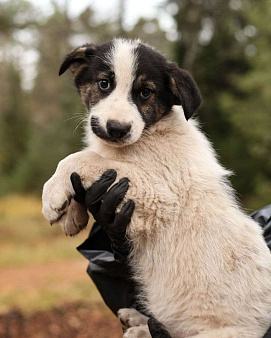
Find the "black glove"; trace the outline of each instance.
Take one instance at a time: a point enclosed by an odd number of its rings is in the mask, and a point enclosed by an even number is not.
[[[74,200],[81,204],[84,204],[92,214],[97,223],[102,226],[103,230],[106,232],[110,239],[112,248],[116,259],[121,262],[125,262],[130,251],[129,241],[126,237],[126,228],[130,221],[135,207],[134,203],[131,199],[125,203],[118,214],[114,213],[118,205],[123,199],[129,187],[129,182],[128,178],[122,178],[119,182],[115,184],[108,190],[108,189],[115,181],[117,174],[115,170],[108,170],[86,190],[83,188],[80,177],[77,173],[72,173],[71,180],[75,193]]]

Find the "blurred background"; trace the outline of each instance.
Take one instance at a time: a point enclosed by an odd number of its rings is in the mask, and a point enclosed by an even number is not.
[[[0,227],[0,337],[121,337],[118,323],[104,305],[85,271],[88,262],[75,251],[76,246],[86,238],[87,231],[74,238],[66,238],[60,229],[48,225],[41,215],[41,192],[43,184],[53,173],[59,160],[82,147],[82,122],[85,112],[68,73],[58,78],[58,70],[65,54],[78,45],[88,42],[100,44],[116,37],[138,38],[156,47],[182,67],[191,71],[202,92],[204,102],[197,115],[203,129],[212,141],[223,165],[234,172],[231,182],[237,191],[238,197],[248,213],[271,202],[271,66],[271,0],[154,0],[150,1],[114,0],[10,0],[0,2]]]

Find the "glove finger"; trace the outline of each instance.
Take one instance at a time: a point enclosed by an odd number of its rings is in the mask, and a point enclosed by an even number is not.
[[[104,224],[112,223],[114,221],[115,215],[115,211],[118,205],[124,197],[129,187],[129,181],[127,178],[123,178],[111,188],[110,189],[105,196],[101,204],[100,211],[99,213],[101,218],[101,222]]]
[[[108,189],[114,182],[116,178],[117,174],[115,170],[111,169],[103,173],[101,177],[96,181],[86,190],[85,203],[87,207],[89,210],[93,215],[98,213],[100,208],[102,198],[103,198]]]
[[[74,200],[80,204],[84,205],[85,203],[85,198],[86,192],[82,184],[80,176],[75,172],[73,172],[70,177],[73,188],[75,192],[75,195],[73,196]]]
[[[110,188],[104,197],[103,200],[102,205],[103,211],[114,212],[116,211],[117,206],[123,199],[128,190],[129,186],[129,179],[127,178],[122,178],[115,184]]]
[[[115,217],[115,219],[113,225],[108,229],[110,232],[119,233],[125,233],[127,225],[130,223],[131,219],[133,213],[135,208],[135,204],[134,201],[130,200],[123,205],[120,211]]]
[[[106,231],[111,241],[112,248],[115,255],[118,254],[118,259],[122,258],[122,259],[128,256],[131,249],[129,241],[126,237],[126,233],[127,225],[131,220],[131,219],[135,206],[134,202],[131,199],[124,204],[119,213],[115,216],[115,220],[112,224],[108,224]]]

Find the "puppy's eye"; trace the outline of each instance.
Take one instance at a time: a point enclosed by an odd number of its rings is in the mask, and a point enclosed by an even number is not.
[[[100,80],[99,83],[99,88],[104,91],[106,91],[110,89],[110,82],[108,80],[104,79],[102,80]]]
[[[149,98],[152,93],[152,90],[148,88],[144,88],[140,93],[140,96],[144,99],[145,99]]]

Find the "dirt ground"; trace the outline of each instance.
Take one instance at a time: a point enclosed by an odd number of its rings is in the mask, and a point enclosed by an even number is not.
[[[8,267],[0,269],[0,295],[6,294],[5,298],[0,298],[5,301],[15,292],[15,299],[13,305],[9,306],[7,311],[0,312],[0,338],[75,338],[95,338],[118,338],[122,337],[121,325],[111,312],[105,306],[98,293],[85,272],[86,264],[85,260],[75,260],[63,261],[65,260],[41,264],[32,264],[28,266],[15,267]],[[50,290],[55,294],[59,295],[64,288],[64,298],[59,300],[58,304],[54,306],[50,303],[50,309],[44,310],[40,310]],[[72,298],[66,296],[75,291],[78,286],[82,288],[85,285],[86,290],[72,301],[66,301]],[[40,292],[45,289],[48,291],[44,296],[39,296]],[[30,304],[33,311],[29,312],[24,310]],[[83,299],[88,299],[88,302],[84,303]],[[73,283],[81,283],[83,280],[83,285]],[[28,296],[31,301],[27,301]]]
[[[27,266],[7,267],[0,269],[0,290],[7,292],[13,289],[26,288],[31,291],[40,288],[45,285],[48,289],[50,285],[50,278],[54,277],[52,281],[52,285],[59,284],[63,288],[67,284],[72,282],[84,280],[89,278],[85,272],[87,265],[86,261],[82,259],[77,260],[59,260],[49,263],[39,264],[35,263]]]
[[[42,311],[36,312],[28,316],[23,315],[21,311],[17,311],[15,310],[5,314],[0,315],[0,337],[3,338],[50,338],[76,338],[74,337],[81,338],[118,338],[122,337],[120,323],[112,316],[105,315],[103,312],[96,308],[91,309],[89,305],[83,304],[66,304],[66,305],[47,311]]]

